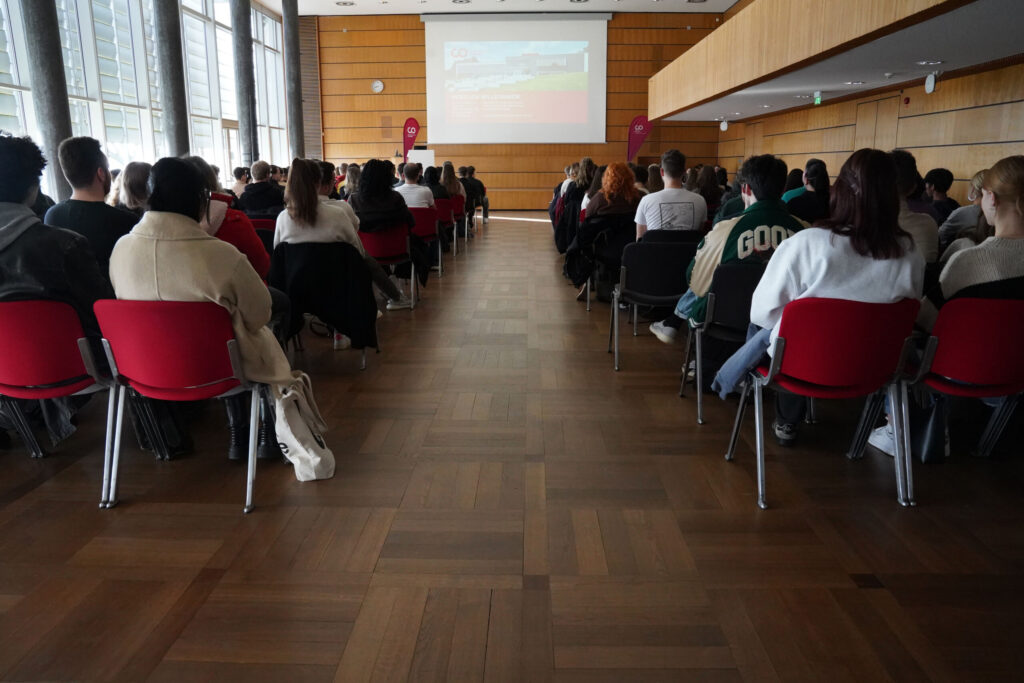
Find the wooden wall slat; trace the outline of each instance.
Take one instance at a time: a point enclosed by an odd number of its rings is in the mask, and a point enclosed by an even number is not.
[[[334,162],[389,158],[402,149],[401,126],[407,116],[414,116],[423,127],[418,143],[429,140],[429,122],[426,116],[424,26],[416,16],[321,17],[320,21],[320,61],[324,156]],[[526,145],[432,145],[439,160],[450,160],[457,165],[474,165],[487,186],[493,209],[544,209],[548,204],[551,188],[561,178],[563,165],[590,155],[599,165],[625,157],[628,126],[634,116],[646,113],[648,79],[720,24],[720,14],[644,14],[615,14],[608,24],[609,58],[607,65],[606,142],[600,144]],[[638,156],[657,158],[666,148],[679,148],[695,163],[713,163],[719,153],[716,123],[663,122],[657,123]],[[372,94],[369,83],[378,78],[385,82],[384,93]]]
[[[962,202],[966,199],[967,182],[974,173],[1009,155],[1024,153],[1024,65],[1017,65],[941,81],[935,92],[928,96],[920,85],[891,91],[855,100],[769,116],[733,125],[719,136],[718,160],[731,174],[749,154],[772,153],[778,155],[792,167],[802,167],[810,156],[824,159],[833,178],[852,150],[864,147],[884,149],[905,148],[914,154],[922,174],[933,168],[944,167],[952,171],[956,179],[950,195]]]
[[[302,16],[299,19],[299,34],[301,89],[303,106],[302,110],[305,155],[312,158],[323,158],[323,131],[321,92],[318,52],[318,21],[316,17]]]

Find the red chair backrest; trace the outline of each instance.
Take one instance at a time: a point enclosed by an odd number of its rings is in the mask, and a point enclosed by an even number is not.
[[[911,335],[920,304],[917,299],[905,299],[891,304],[867,303],[836,299],[808,298],[794,301],[785,306],[779,326],[779,337],[786,340],[780,374],[806,382],[831,387],[861,388],[865,394],[875,391],[888,383],[896,373],[906,339]]]
[[[437,238],[437,226],[438,214],[436,208],[432,207],[410,207],[410,211],[415,219],[415,224],[411,231],[414,235],[427,240],[432,240]]]
[[[240,384],[234,373],[228,351],[227,342],[235,339],[228,310],[212,302],[101,300],[93,305],[103,336],[108,342],[117,367],[117,372],[144,395],[149,395],[142,387],[171,390],[211,387],[211,391],[197,390],[197,399],[217,395]]]
[[[68,395],[83,388],[80,384],[91,385],[77,342],[84,335],[79,318],[73,308],[68,303],[40,300],[0,302],[0,394],[20,398],[49,398]],[[57,384],[65,385],[59,388],[25,390],[24,387],[37,387]]]
[[[466,198],[460,194],[456,194],[451,197],[453,215],[455,219],[460,219],[464,217],[465,213],[465,206]]]
[[[938,341],[930,372],[936,375],[968,384],[1019,387],[1014,393],[1024,390],[1024,356],[1021,351],[1021,341],[1024,337],[1024,301],[974,298],[959,298],[946,302],[940,310],[932,334]]]
[[[443,225],[449,225],[454,221],[453,200],[451,199],[443,199],[439,198],[435,200],[435,206],[438,221]]]
[[[408,243],[409,228],[404,224],[369,232],[359,231],[359,236],[367,253],[379,262],[388,264],[393,263],[401,263],[409,260]]]
[[[259,230],[260,229],[274,231],[276,230],[276,220],[267,218],[249,218],[255,229]]]

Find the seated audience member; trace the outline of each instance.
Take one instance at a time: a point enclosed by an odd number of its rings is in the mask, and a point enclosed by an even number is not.
[[[688,318],[697,325],[705,320],[707,297],[716,268],[721,264],[739,262],[767,262],[781,242],[806,227],[806,223],[792,216],[781,201],[782,190],[786,177],[786,164],[781,160],[769,154],[747,158],[740,171],[743,181],[740,195],[746,208],[739,217],[720,221],[701,242],[688,270],[689,289],[680,299],[673,314],[665,320],[651,324],[650,330],[661,342],[674,343],[679,329]]]
[[[442,171],[436,167],[429,167],[424,172],[424,179],[425,187],[429,189],[434,199],[450,199],[450,195],[447,189],[441,183],[441,177]]]
[[[776,249],[754,294],[751,309],[751,322],[762,329],[725,363],[717,375],[713,387],[723,397],[745,380],[747,371],[759,362],[766,351],[771,355],[783,309],[789,302],[804,298],[832,298],[871,303],[893,303],[906,298],[919,298],[923,289],[924,259],[910,237],[898,224],[900,205],[895,166],[891,156],[879,150],[862,149],[855,152],[843,166],[832,189],[832,212],[830,218],[787,239]],[[797,426],[806,413],[805,398],[778,392],[773,433],[782,446],[793,445],[797,437]]]
[[[336,176],[332,186],[333,190],[338,196],[339,199],[345,199],[347,196],[345,188],[349,163],[343,162],[338,167]]]
[[[815,162],[807,164],[802,175],[803,184],[805,192],[789,200],[786,204],[788,209],[791,214],[809,223],[813,223],[818,220],[829,217],[829,192],[830,180],[827,168],[824,162]]]
[[[271,183],[279,187],[283,181],[283,172],[281,168],[275,165],[271,165],[269,179]]]
[[[712,220],[712,226],[722,220],[735,217],[741,214],[745,209],[745,205],[742,197],[741,190],[742,183],[738,171],[735,175],[727,197],[723,197],[722,203],[719,209],[715,214]]]
[[[251,180],[250,169],[246,167],[236,167],[233,171],[233,177],[235,178],[235,182],[231,189],[231,193],[236,199],[241,197],[246,187]]]
[[[640,201],[640,193],[635,184],[633,175],[628,166],[621,162],[615,162],[605,167],[601,167],[599,171],[601,178],[599,189],[592,197],[587,209],[587,216],[598,216],[622,214],[634,215]]]
[[[953,242],[965,237],[977,237],[978,235],[991,236],[991,226],[987,224],[981,207],[985,169],[976,173],[972,178],[967,193],[968,204],[953,211],[947,219],[939,228],[939,244],[943,254],[943,260],[948,259],[947,253]]]
[[[434,196],[430,189],[419,184],[422,171],[422,164],[409,162],[405,164],[403,171],[405,180],[403,184],[395,188],[405,201],[407,207],[414,208],[434,207]]]
[[[645,167],[637,167],[644,175],[645,179],[642,194],[647,194],[660,191],[664,189],[665,185],[660,172],[660,166],[657,164],[651,164]],[[637,176],[639,182],[640,175]]]
[[[252,182],[246,186],[244,191],[239,197],[235,207],[250,216],[258,217],[275,218],[284,209],[283,189],[270,181],[270,165],[264,161],[256,161],[251,168]]]
[[[404,172],[407,162],[400,162],[397,167],[397,177],[393,179],[393,187],[397,188],[404,183]],[[392,170],[394,171],[394,167]]]
[[[116,242],[130,231],[139,219],[138,215],[109,206],[105,201],[110,191],[112,182],[107,158],[101,150],[99,141],[88,137],[75,137],[64,140],[59,147],[58,153],[62,170],[73,190],[70,199],[60,202],[48,210],[44,220],[46,224],[71,230],[86,237],[98,262],[101,272],[106,277],[111,252]]]
[[[706,201],[703,197],[682,187],[682,182],[686,161],[685,155],[677,150],[670,150],[663,153],[660,174],[665,184],[665,189],[647,195],[641,199],[635,218],[638,241],[647,230],[665,229],[682,230],[698,230],[702,229],[708,216]]]
[[[953,211],[960,207],[960,203],[947,195],[954,181],[954,175],[946,168],[937,168],[929,171],[924,177],[925,193],[931,201],[933,206],[940,216],[938,222],[941,226]]]
[[[403,196],[393,189],[391,184],[392,172],[388,161],[370,160],[362,168],[358,192],[350,197],[349,202],[359,218],[359,230],[368,232],[403,224],[411,227],[415,226],[415,221],[406,204]]]
[[[274,334],[266,325],[271,319],[271,296],[266,286],[244,255],[233,246],[208,234],[199,223],[207,213],[208,182],[193,165],[182,159],[164,157],[153,166],[150,179],[150,209],[130,233],[119,241],[111,257],[111,278],[118,298],[148,301],[209,301],[226,308],[230,314],[245,377],[251,381],[270,385],[275,396],[295,382],[297,377]],[[248,440],[248,422],[243,399],[227,399],[230,437],[229,459],[243,458]],[[270,412],[264,405],[259,437],[259,457],[280,457]]]
[[[555,241],[557,250],[561,253],[565,253],[576,237],[583,201],[597,171],[597,167],[590,157],[584,157],[578,164],[574,180],[563,195],[563,209],[558,223],[555,227]]]
[[[242,212],[229,206],[229,196],[220,194],[217,188],[219,184],[211,166],[199,156],[189,156],[182,159],[198,172],[210,197],[207,209],[200,221],[200,226],[205,233],[230,244],[243,254],[261,279],[265,280],[270,266],[270,258],[251,220]]]
[[[686,189],[692,192],[698,192],[699,169],[696,167],[687,169],[683,186]]]
[[[565,181],[563,181],[561,188],[561,194],[564,196],[573,183],[575,183],[576,177],[579,171],[579,162],[574,162],[569,168],[568,176]]]
[[[918,324],[928,331],[933,327],[940,307],[947,301],[962,293],[970,295],[969,288],[981,285],[995,285],[985,293],[985,297],[1016,299],[1022,298],[1021,286],[1018,279],[1024,277],[1024,155],[1003,158],[985,173],[982,194],[981,207],[988,224],[994,226],[994,234],[975,246],[958,251],[952,255],[940,274],[938,291],[930,293],[922,303]],[[887,455],[893,456],[895,452],[894,433],[889,423],[872,431],[869,443]]]
[[[410,308],[411,303],[400,291],[376,260],[367,255],[358,234],[360,222],[354,210],[348,203],[329,199],[329,193],[334,181],[333,166],[329,173],[320,161],[294,159],[285,192],[286,208],[277,218],[274,240],[274,246],[284,243],[312,243],[345,242],[355,247],[368,266],[373,281],[388,299],[387,308],[393,310]]]
[[[792,190],[804,187],[804,171],[798,168],[794,168],[789,171],[786,182],[784,195]]]
[[[929,215],[911,210],[907,197],[913,196],[920,179],[913,157],[908,153],[898,150],[891,153],[897,170],[897,188],[900,195],[900,211],[898,219],[901,228],[911,236],[927,263],[937,262],[939,255],[938,225]]]
[[[608,167],[606,166],[599,166],[594,174],[593,178],[590,185],[587,189],[581,203],[581,211],[586,211],[590,202],[597,193],[601,191],[603,175]]]
[[[454,198],[457,195],[461,195],[465,200],[466,194],[465,189],[456,175],[455,169],[451,161],[446,161],[442,166],[440,179],[440,183],[445,189],[450,197]]]
[[[891,152],[902,180],[907,188],[903,196],[907,203],[909,209],[913,212],[926,214],[934,220],[937,225],[943,222],[939,213],[928,198],[924,196],[924,182],[918,170],[915,157],[907,150],[897,149]]]
[[[825,162],[816,158],[811,158],[805,163],[804,171],[800,177],[800,182],[791,189],[786,191],[782,197],[782,201],[787,204],[794,198],[804,194],[807,190],[804,180],[804,175],[810,166],[825,165]]]
[[[361,167],[356,164],[350,164],[346,171],[346,176],[344,185],[341,189],[342,197],[344,201],[348,202],[353,194],[357,192],[361,175]]]
[[[340,201],[341,199],[340,193],[337,192],[335,188],[336,168],[333,163],[326,161],[318,161],[319,166],[325,178],[329,173],[331,181],[330,185],[327,189],[327,198],[334,201]]]
[[[47,163],[41,151],[30,138],[1,134],[0,139],[0,300],[52,299],[70,304],[76,312],[98,363],[105,367],[105,357],[99,343],[101,336],[93,310],[94,301],[113,296],[106,273],[101,272],[88,240],[78,233],[45,225],[31,209],[37,198],[40,176]],[[71,421],[77,403],[67,399],[53,399],[40,405],[53,444],[70,436],[76,430]],[[5,430],[14,427],[9,418],[0,413],[0,446],[11,443]]]
[[[705,200],[707,210],[706,214],[709,218],[716,213],[721,203],[722,192],[718,185],[717,178],[714,171],[714,167],[710,166],[704,166],[699,173],[697,183],[697,191]],[[706,221],[704,228],[710,230],[711,224]]]
[[[489,222],[489,200],[486,193],[486,186],[475,176],[476,170],[474,166],[471,165],[467,167],[468,178],[475,188],[478,200],[478,204],[482,209],[482,220],[485,225]]]
[[[107,200],[110,205],[133,214],[140,218],[147,209],[148,197],[148,178],[152,165],[145,162],[129,162],[113,184],[113,190]]]
[[[724,168],[716,165],[714,168],[717,182],[721,191],[723,192],[723,196],[729,191],[728,171]]]

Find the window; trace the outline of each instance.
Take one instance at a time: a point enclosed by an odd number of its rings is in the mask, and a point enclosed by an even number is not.
[[[134,104],[138,102],[138,94],[133,55],[128,0],[93,0],[92,5],[101,94],[103,101],[121,102]]]
[[[15,67],[14,51],[12,42],[10,38],[10,29],[11,25],[6,6],[0,4],[0,83],[15,84],[18,82]]]
[[[217,58],[221,103],[221,118],[238,121],[233,53],[233,41],[231,32],[222,28],[217,28]]]
[[[128,162],[138,159],[138,150],[143,149],[143,139],[140,110],[127,107],[118,107],[107,105],[104,109],[104,120],[106,140],[105,150],[112,168],[123,168]]]
[[[87,96],[84,59],[80,34],[78,9],[75,0],[56,0],[59,27],[60,31],[68,95]]]
[[[147,78],[149,85],[150,103],[153,108],[161,109],[161,103],[158,74],[155,37],[155,29],[153,21],[154,10],[153,5],[153,0],[146,0],[144,5],[143,20],[147,73]]]
[[[4,88],[0,88],[0,130],[18,135],[22,135],[26,132],[22,114],[23,108],[21,102],[22,92],[15,90]]]
[[[206,27],[202,21],[189,15],[184,15],[182,25],[184,38],[183,47],[186,65],[186,78],[190,109],[193,114],[200,114],[209,116],[213,114],[211,99],[213,95],[210,88],[206,34]]]

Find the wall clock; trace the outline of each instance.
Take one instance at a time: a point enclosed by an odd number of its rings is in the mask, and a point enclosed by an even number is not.
[[[378,79],[373,81],[371,85],[371,89],[373,93],[379,94],[379,93],[383,92],[384,88],[384,82]]]

